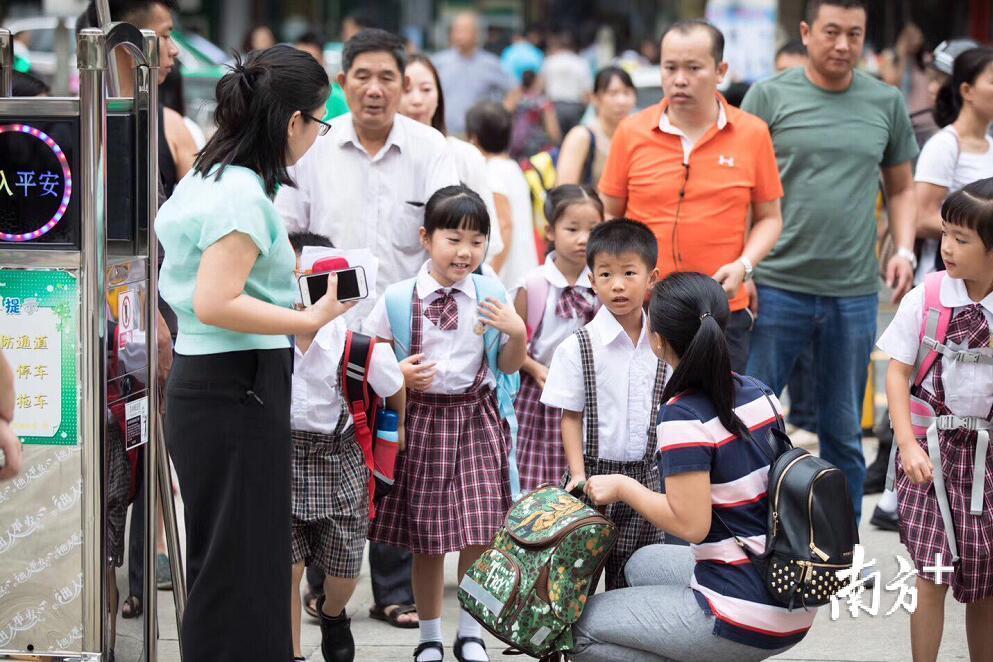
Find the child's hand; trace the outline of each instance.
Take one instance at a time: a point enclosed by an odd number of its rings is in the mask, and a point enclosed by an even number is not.
[[[485,324],[513,337],[526,337],[527,332],[525,323],[512,306],[498,301],[492,298],[488,298],[479,304],[478,310],[480,318]]]
[[[933,466],[926,452],[915,441],[911,443],[899,444],[900,455],[902,468],[913,484],[924,484],[933,480]]]
[[[580,472],[578,473],[572,474],[570,479],[565,488],[565,492],[571,492],[575,489],[577,485],[587,480],[584,472]]]
[[[544,389],[548,374],[548,367],[529,357],[522,366],[522,370],[531,376],[535,381],[540,389]]]
[[[404,452],[406,447],[405,440],[405,427],[403,424],[399,424],[397,429],[398,437],[398,452]]]
[[[626,481],[630,480],[627,476],[617,474],[613,475],[600,475],[591,477],[586,481],[585,492],[594,505],[607,505],[621,500],[621,494],[622,488]]]
[[[423,392],[431,386],[434,378],[437,371],[435,362],[426,363],[422,363],[425,357],[424,354],[415,354],[408,357],[399,362],[400,368],[404,378],[405,385],[409,388],[416,391]]]

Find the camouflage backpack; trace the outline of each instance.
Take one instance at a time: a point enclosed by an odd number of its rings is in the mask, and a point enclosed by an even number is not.
[[[615,526],[608,519],[565,491],[551,485],[541,487],[518,500],[509,511],[504,526],[496,535],[490,546],[469,569],[459,587],[459,601],[494,636],[517,650],[537,658],[552,656],[573,647],[571,626],[581,616],[589,595],[595,588],[602,568],[616,538]]]

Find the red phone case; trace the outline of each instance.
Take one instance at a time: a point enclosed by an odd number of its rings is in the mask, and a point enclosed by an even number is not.
[[[346,258],[340,257],[329,257],[317,260],[314,264],[311,271],[314,274],[339,271],[350,268],[350,266]]]

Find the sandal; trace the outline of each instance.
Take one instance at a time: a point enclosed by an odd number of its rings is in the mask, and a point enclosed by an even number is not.
[[[319,619],[319,614],[317,606],[319,601],[323,596],[320,594],[308,588],[305,592],[302,599],[303,610],[310,616],[315,619]]]
[[[458,662],[482,662],[484,661],[472,660],[467,660],[464,658],[462,653],[464,644],[469,643],[475,643],[482,647],[485,652],[485,643],[481,638],[473,637],[457,637],[454,646],[454,653]]]
[[[416,621],[410,621],[406,623],[400,622],[400,617],[411,614],[416,614],[416,605],[406,604],[408,605],[391,605],[385,608],[375,605],[369,609],[369,614],[370,618],[386,622],[395,627],[403,629],[417,629],[420,623]]]
[[[122,617],[125,619],[131,619],[139,617],[143,612],[141,599],[137,596],[131,594],[124,602],[122,606]]]
[[[441,659],[444,660],[444,648],[442,642],[432,641],[422,642],[415,650],[412,658],[416,661],[420,654],[430,649],[436,650],[442,655]]]

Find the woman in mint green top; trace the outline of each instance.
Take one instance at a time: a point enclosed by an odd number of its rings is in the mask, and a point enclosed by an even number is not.
[[[294,185],[287,172],[325,129],[320,119],[330,89],[326,73],[309,55],[283,45],[250,54],[217,84],[216,132],[159,213],[154,225],[165,252],[160,278],[161,294],[177,313],[179,325],[175,360],[166,391],[166,442],[177,471],[186,513],[189,597],[182,624],[183,657],[188,660],[286,662],[292,654],[287,590],[290,580],[290,335],[314,332],[350,307],[336,301],[333,279],[327,296],[304,311],[293,310],[295,256],[271,199],[278,185]]]

